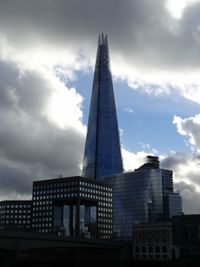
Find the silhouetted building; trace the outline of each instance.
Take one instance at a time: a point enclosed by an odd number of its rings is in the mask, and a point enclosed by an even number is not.
[[[155,224],[148,224],[144,225],[142,224],[134,225],[133,230],[133,260],[141,260],[145,261],[149,260],[158,261],[169,260],[179,258],[179,248],[173,244],[172,231],[172,227],[171,223],[159,223]]]
[[[174,244],[175,244],[180,247],[180,252],[181,256],[199,256],[200,254],[200,214],[192,214],[190,215],[174,216],[172,219],[173,228],[173,232]]]
[[[112,189],[110,185],[98,181],[77,176],[78,177],[71,177],[47,180],[33,182],[33,204],[32,227],[34,231],[50,233],[54,232],[61,235],[74,237],[83,236],[89,238],[93,238],[106,239],[112,237]]]
[[[121,155],[119,136],[114,95],[110,67],[107,36],[102,35],[99,36],[99,40],[94,75],[92,94],[90,108],[86,141],[84,155],[82,176],[90,178],[99,179],[104,176],[108,176],[123,172],[122,160]]]
[[[133,172],[129,172],[115,175],[111,177],[102,178],[102,181],[109,183],[113,186],[113,234],[116,238],[125,239],[131,239],[132,235],[132,229],[135,224],[160,222],[169,220],[174,215],[178,215],[182,214],[181,198],[179,194],[173,191],[173,184],[172,171],[170,170],[160,169],[159,164],[158,157],[147,156],[148,162],[144,164]]]
[[[30,231],[31,229],[31,225],[32,205],[32,201],[26,200],[9,200],[5,201],[1,201],[0,204],[0,230],[12,230],[18,231],[16,230],[25,231]]]

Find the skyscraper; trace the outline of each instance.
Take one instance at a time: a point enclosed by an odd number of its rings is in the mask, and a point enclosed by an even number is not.
[[[92,94],[90,108],[88,126],[83,163],[83,169],[82,176],[90,178],[99,179],[104,176],[108,176],[123,172],[123,168],[121,154],[119,136],[117,119],[111,72],[110,70],[110,66],[107,35],[101,34],[99,38],[93,84]]]
[[[171,219],[173,216],[182,214],[182,206],[181,197],[178,192],[174,192],[173,185],[173,172],[170,170],[160,168],[158,157],[152,156],[147,156],[147,162],[138,168],[131,172],[126,172],[107,177],[100,179],[105,183],[111,183],[113,190],[113,233],[117,238],[126,239],[132,239],[133,226],[137,224],[149,224],[167,221]]]

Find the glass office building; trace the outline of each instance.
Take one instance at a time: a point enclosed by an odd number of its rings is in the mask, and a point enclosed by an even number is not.
[[[101,178],[106,182],[112,184],[113,188],[113,234],[116,238],[125,239],[131,239],[132,237],[133,226],[136,224],[160,222],[168,220],[174,215],[178,215],[182,213],[181,198],[178,193],[173,192],[173,185],[172,170],[159,169],[159,162],[157,157],[148,156],[148,162],[133,172],[129,172],[115,175],[111,177]]]
[[[123,172],[118,127],[115,103],[110,66],[107,37],[102,34],[99,38],[95,69],[94,74],[92,94],[89,115],[87,135],[86,139],[83,163],[83,169],[82,176],[90,178],[99,179],[104,176],[114,175],[114,174]]]
[[[32,225],[32,230],[38,232],[55,233],[61,235],[72,237],[81,237],[92,238],[107,239],[112,236],[112,186],[102,182],[77,176],[78,177],[71,177],[38,181],[33,182],[33,202]]]

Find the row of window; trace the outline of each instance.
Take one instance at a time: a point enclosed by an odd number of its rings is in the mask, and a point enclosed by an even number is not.
[[[38,229],[38,232],[46,232],[46,233],[50,231],[51,230],[45,229]]]
[[[73,191],[74,192],[78,191],[78,187],[69,187],[67,188],[61,188],[46,190],[33,191],[33,196],[48,194],[53,194],[65,192],[69,192]],[[80,187],[80,191],[87,192],[95,194],[105,195],[106,196],[110,196],[111,198],[112,194],[113,193],[107,192],[105,190],[101,191],[103,190],[96,190],[92,188],[82,187]]]
[[[42,189],[53,188],[66,187],[79,185],[79,181],[66,181],[68,182],[60,183],[56,183],[40,184],[36,184],[38,185],[34,184],[33,186],[33,190],[38,190]]]
[[[52,221],[52,218],[50,217],[46,217],[40,218],[36,217],[32,219],[32,222],[41,222],[44,221],[42,222],[47,221]]]
[[[23,204],[3,204],[5,205],[0,205],[0,210],[5,209],[13,208],[16,209],[21,208],[22,210],[22,208],[26,209],[30,209],[31,207],[31,206],[29,203],[28,205],[26,204],[21,205]]]
[[[72,186],[79,186],[79,181],[69,181],[64,183],[48,184],[38,185],[34,185],[33,190],[38,190],[50,188],[56,189],[54,188],[63,188],[67,187],[68,188]],[[88,183],[84,181],[80,181],[80,185],[91,188],[93,188],[106,191],[112,192],[112,188],[107,186],[100,185]]]
[[[144,246],[141,248],[137,246],[135,248],[135,253],[146,252],[152,253],[155,252],[159,253],[160,252],[167,253],[168,250],[166,246],[158,247],[160,246],[154,246],[156,247],[150,246],[148,247]]]
[[[30,224],[30,220],[5,220],[5,224]]]
[[[61,194],[45,195],[37,196],[33,196],[33,200],[34,200],[51,199],[67,197],[78,197],[78,193],[64,193],[66,194],[59,193]],[[90,198],[104,201],[108,201],[111,202],[112,200],[112,198],[98,196],[92,193],[80,193],[80,197],[86,197]]]
[[[134,238],[133,242],[134,241],[136,243],[142,243],[140,242],[144,243],[148,243],[146,242],[151,243],[164,243],[169,242],[169,238],[162,237],[164,238],[142,238],[140,239]]]
[[[48,201],[35,201],[33,202],[33,206],[40,205],[50,205],[54,202],[50,201],[46,200]]]
[[[25,219],[28,218],[26,219],[30,219],[31,216],[29,215],[25,216],[27,215],[7,215],[0,218],[5,219],[6,218],[7,219],[11,218],[9,219],[23,219],[21,218]]]
[[[52,227],[52,223],[48,223],[44,224],[45,223],[41,224],[39,224],[35,223],[37,224],[32,224],[32,227],[35,228],[45,228],[43,227],[47,228],[51,228]]]
[[[110,230],[99,230],[100,234],[112,234],[112,231]]]
[[[52,210],[52,206],[41,206],[39,207],[37,206],[33,208],[33,212],[36,211],[45,211]]]
[[[32,212],[29,210],[3,210],[5,211],[0,211],[0,216],[4,216],[8,214],[15,214],[16,215],[23,214],[24,215],[29,214]]]

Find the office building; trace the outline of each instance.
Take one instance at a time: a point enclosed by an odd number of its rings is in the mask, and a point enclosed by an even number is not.
[[[107,36],[102,35],[99,36],[99,40],[94,75],[92,93],[90,108],[86,141],[84,155],[82,176],[90,178],[99,179],[104,176],[108,176],[123,172],[122,160],[121,155],[118,126],[115,103],[110,66]]]
[[[4,201],[0,201],[0,230],[4,230],[21,231],[29,231],[31,230],[31,226],[32,206],[32,201],[26,200],[9,200]]]
[[[77,176],[78,177],[71,177],[45,180],[33,182],[33,203],[32,226],[33,231],[39,232],[54,233],[61,235],[73,237],[80,237],[106,239],[110,238],[112,235],[112,187],[109,185],[93,179],[89,179]]]
[[[176,244],[180,249],[180,253],[182,257],[191,257],[195,256],[199,257],[200,253],[200,214],[192,214],[188,215],[174,216],[172,219],[173,228],[173,232],[174,244]]]
[[[133,172],[130,172],[119,174],[109,177],[102,178],[103,181],[109,183],[113,186],[113,234],[116,238],[125,239],[131,239],[133,226],[136,224],[161,222],[169,220],[174,215],[178,215],[182,214],[181,198],[179,193],[173,191],[173,179],[171,170],[160,169],[158,157],[148,156],[147,158],[147,162]]]
[[[156,224],[142,224],[134,225],[133,230],[133,238],[132,245],[133,259],[139,261],[150,261],[148,260],[157,261],[162,261],[174,259],[178,259],[180,255],[178,246],[173,245],[172,228],[171,223],[158,223]]]

